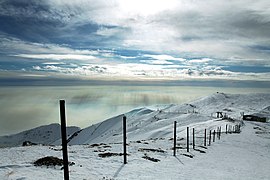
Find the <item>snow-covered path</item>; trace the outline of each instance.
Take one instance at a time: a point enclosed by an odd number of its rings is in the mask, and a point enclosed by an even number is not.
[[[212,146],[208,147],[207,153],[203,155],[198,156],[193,160],[186,164],[183,170],[182,174],[183,179],[241,179],[245,180],[250,179],[250,180],[257,179],[270,179],[270,140],[269,142],[270,134],[270,128],[269,123],[257,123],[245,122],[246,125],[242,128],[242,132],[239,134],[233,134],[223,135],[220,141],[215,142]],[[259,130],[259,128],[263,130]],[[192,171],[192,175],[190,174]]]
[[[138,165],[132,161],[128,164],[119,168],[116,179],[170,179],[174,180],[181,179],[203,179],[207,180],[226,179],[241,179],[245,180],[250,179],[250,180],[261,179],[270,179],[270,174],[269,170],[270,166],[270,128],[269,123],[256,123],[246,122],[246,124],[243,128],[241,134],[223,134],[220,140],[217,141],[207,148],[205,155],[191,149],[190,154],[196,155],[192,159],[183,155],[179,154],[174,158],[170,153],[162,159],[160,163],[147,162],[142,164],[138,161]],[[263,132],[261,134],[257,132]]]

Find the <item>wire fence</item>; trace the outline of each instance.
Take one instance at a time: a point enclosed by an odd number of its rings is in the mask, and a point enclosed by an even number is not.
[[[189,153],[192,149],[194,151],[198,151],[201,153],[207,153],[202,149],[207,149],[207,146],[210,146],[217,141],[224,135],[235,133],[240,133],[242,125],[241,123],[233,124],[235,125],[229,124],[225,124],[225,126],[219,126],[213,127],[206,129],[200,130],[202,129],[197,130],[195,127],[191,127],[187,126],[186,129],[186,137],[182,137],[178,138],[177,129],[177,121],[174,121],[173,125],[172,136],[171,140],[173,140],[172,146],[173,156],[177,156],[177,150],[181,149],[181,151],[186,150],[187,153],[183,153],[179,154],[192,158],[194,156]],[[61,126],[62,142],[63,162],[64,166],[63,171],[64,169],[64,179],[69,180],[69,173],[68,166],[69,168],[68,156],[67,145],[70,140],[71,139],[67,139],[66,132],[66,124],[65,105],[65,101],[60,99],[60,112]],[[128,146],[127,139],[128,139],[127,134],[127,117],[123,115],[123,124],[122,122],[123,130],[123,153],[117,153],[117,155],[123,156],[123,163],[126,164],[128,163],[127,156],[128,156],[127,151],[128,151],[127,144]],[[141,148],[137,151],[161,151],[163,150],[157,149]],[[145,154],[143,158],[156,162],[160,161],[159,160],[148,156]],[[105,156],[115,155],[113,153],[109,154],[102,154]],[[186,140],[185,144],[182,143],[183,140]],[[80,132],[76,132],[76,136]],[[226,117],[230,120],[230,118]]]

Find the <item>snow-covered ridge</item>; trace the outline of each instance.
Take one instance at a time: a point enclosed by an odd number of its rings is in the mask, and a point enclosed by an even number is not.
[[[241,113],[250,114],[260,112],[269,106],[270,102],[270,94],[247,94],[249,95],[232,94],[216,93],[211,95],[186,104],[176,105],[168,105],[168,107],[161,110],[155,111],[145,109],[136,109],[126,114],[128,127],[127,126],[128,135],[130,140],[138,140],[148,138],[158,138],[171,136],[171,130],[174,121],[177,121],[179,125],[183,127],[189,125],[195,124],[217,119],[216,112],[222,112],[228,116],[238,120],[242,119]],[[71,141],[70,144],[87,144],[103,142],[121,142],[122,126],[122,115],[112,118],[82,130],[82,132]],[[270,114],[265,114],[269,119]],[[184,128],[182,128],[183,132]]]
[[[19,146],[21,146],[25,141],[29,141],[33,143],[42,144],[51,144],[60,139],[61,137],[61,130],[60,124],[54,123],[55,124],[46,125],[42,126],[32,129],[21,132],[20,133],[11,135],[5,136],[0,137],[0,147]],[[67,132],[68,136],[69,136],[76,132],[80,130],[80,128],[78,127],[73,126],[71,127],[67,127]]]
[[[135,109],[125,114],[127,118],[127,140],[128,164],[123,165],[123,156],[100,157],[106,153],[119,154],[123,153],[122,140],[122,115],[117,116],[80,130],[76,128],[69,136],[70,142],[68,148],[69,161],[74,162],[75,166],[69,166],[71,179],[113,179],[117,180],[126,179],[170,179],[174,180],[183,179],[200,179],[204,180],[229,179],[270,179],[269,169],[270,165],[270,145],[269,141],[270,135],[270,123],[254,122],[246,121],[240,133],[226,133],[225,128],[228,124],[234,126],[242,122],[240,112],[247,114],[261,114],[269,119],[270,94],[233,95],[229,94],[217,93],[188,103],[179,105],[171,105],[159,110],[150,110],[146,108]],[[62,158],[61,146],[28,146],[26,147],[16,147],[0,148],[1,161],[0,166],[0,179],[28,179],[32,180],[39,179],[63,179],[63,172],[60,167],[36,167],[32,164],[38,159],[49,156]],[[217,127],[222,127],[221,139],[211,140],[211,144],[204,145],[204,130],[207,129],[207,141],[208,143],[210,130],[217,130]],[[54,127],[60,125],[49,125],[26,131],[34,136],[38,129],[46,136],[50,126]],[[173,126],[175,120],[177,123],[176,156],[173,156]],[[193,146],[187,153],[187,127],[195,130],[195,136],[190,137],[188,145]],[[221,112],[232,118],[216,118],[216,112]],[[60,138],[51,144],[60,145]],[[151,161],[145,157],[157,160],[156,162]],[[60,129],[56,129],[58,135],[60,136]],[[194,144],[191,138],[195,137]],[[37,135],[36,140],[41,136]]]
[[[127,117],[127,131],[130,140],[136,140],[154,138],[163,138],[170,137],[173,124],[174,121],[177,121],[179,126],[178,133],[184,133],[185,127],[188,126],[200,126],[200,124],[208,122],[208,125],[203,125],[210,128],[218,118],[216,116],[216,112],[221,112],[224,114],[237,120],[241,120],[241,113],[250,114],[262,114],[269,119],[270,115],[269,107],[270,105],[270,94],[232,94],[218,93],[216,93],[185,104],[174,105],[174,104],[169,105],[163,109],[154,111],[146,108],[135,109],[125,114]],[[122,119],[124,115],[119,115],[88,127],[81,130],[77,127],[68,127],[68,135],[70,136],[76,132],[76,136],[71,137],[68,145],[76,145],[98,143],[105,142],[103,143],[122,142]],[[43,126],[14,135],[0,137],[0,146],[15,146],[20,145],[25,141],[29,141],[37,143],[59,145],[61,144],[60,133],[60,124],[51,124],[53,125]]]

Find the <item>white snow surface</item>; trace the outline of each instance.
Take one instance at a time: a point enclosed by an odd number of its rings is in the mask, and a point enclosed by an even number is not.
[[[27,130],[17,134],[9,135],[0,137],[0,147],[21,146],[25,141],[29,141],[33,143],[42,144],[52,144],[56,141],[58,141],[61,137],[61,129],[60,124],[55,123],[55,124],[46,125],[42,126],[29,130]],[[76,132],[80,130],[80,128],[79,127],[71,126],[72,127],[67,127],[67,136],[69,136]]]
[[[69,160],[76,164],[69,167],[70,179],[167,179],[254,179],[270,179],[270,122],[265,123],[246,121],[242,122],[240,113],[251,114],[261,114],[269,120],[270,114],[269,108],[270,104],[270,94],[248,94],[248,95],[216,93],[186,104],[174,105],[169,105],[164,109],[155,111],[145,108],[136,109],[125,114],[127,118],[127,139],[128,163],[123,165],[123,156],[99,157],[101,152],[123,153],[122,114],[81,130],[75,128],[73,132],[78,132],[71,140],[68,147]],[[62,158],[61,145],[60,139],[46,142],[42,139],[38,141],[38,137],[33,137],[34,141],[45,145],[0,148],[0,179],[63,179],[63,171],[60,166],[48,167],[37,167],[33,165],[34,160],[47,156],[53,156]],[[215,137],[215,143],[211,138],[211,145],[209,145],[209,131],[217,130],[217,127],[222,127],[222,132],[220,140]],[[173,122],[177,121],[177,147],[176,156],[173,156]],[[232,126],[242,124],[240,133],[225,133],[225,127]],[[216,118],[216,112],[222,112],[233,119]],[[189,144],[190,152],[186,151],[187,143],[187,126],[190,130]],[[195,131],[195,149],[193,149],[192,132],[193,127]],[[207,129],[207,146],[204,146],[204,129]],[[146,156],[160,160],[159,162],[154,162],[141,157]],[[46,136],[46,131],[39,130]],[[4,144],[0,138],[0,144]],[[146,149],[156,150],[154,152]]]

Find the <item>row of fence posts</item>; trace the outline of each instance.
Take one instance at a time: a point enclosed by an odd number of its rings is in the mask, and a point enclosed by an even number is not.
[[[65,100],[60,100],[60,114],[61,128],[62,146],[63,164],[64,176],[64,180],[69,180],[69,175],[68,158],[67,141],[66,124],[66,119],[65,104]],[[127,145],[126,141],[127,139],[126,132],[126,116],[123,116],[123,148],[124,164],[127,164]]]
[[[67,142],[66,123],[65,102],[65,100],[60,100],[60,114],[61,126],[62,146],[63,161],[64,169],[63,167],[64,173],[64,180],[69,180],[68,154],[67,147]],[[126,140],[127,142],[126,127],[126,116],[123,116],[123,150],[124,164],[127,164],[127,145]],[[174,121],[174,125],[173,150],[173,155],[176,156],[176,152],[177,146],[176,148],[177,136],[177,123],[178,122]],[[235,132],[239,133],[240,131],[240,125],[233,126],[229,125],[230,126],[226,125],[226,134],[229,133],[235,133]],[[217,135],[217,138],[220,139],[221,133],[221,127],[218,127],[217,132],[214,129],[213,134],[213,142],[215,142],[215,135]],[[195,149],[195,128],[193,128],[192,131],[193,139],[192,137],[193,145],[193,149]],[[187,127],[187,152],[189,152],[189,127]],[[205,128],[204,133],[204,146],[206,146],[207,136],[207,131]],[[209,136],[209,147],[211,144],[211,138],[212,132],[210,129]]]
[[[222,127],[220,125],[218,128],[217,126],[217,131],[215,130],[209,130],[208,146],[212,145],[211,144],[211,142],[215,142],[217,138],[219,140],[220,140],[222,131]],[[227,134],[230,133],[240,133],[240,125],[234,125],[234,126],[226,124],[226,129],[225,133]],[[176,156],[176,152],[177,146],[176,148],[177,130],[177,123],[178,122],[174,121],[174,134],[173,141],[174,139],[173,146],[173,155]],[[195,139],[195,128],[192,128],[192,141],[193,149],[195,149],[195,144],[196,146]],[[186,133],[187,131],[187,136],[186,141],[187,139],[186,145],[187,145],[186,149],[188,153],[189,151],[189,127],[187,127]],[[204,145],[206,148],[207,144],[207,129],[204,129]]]

